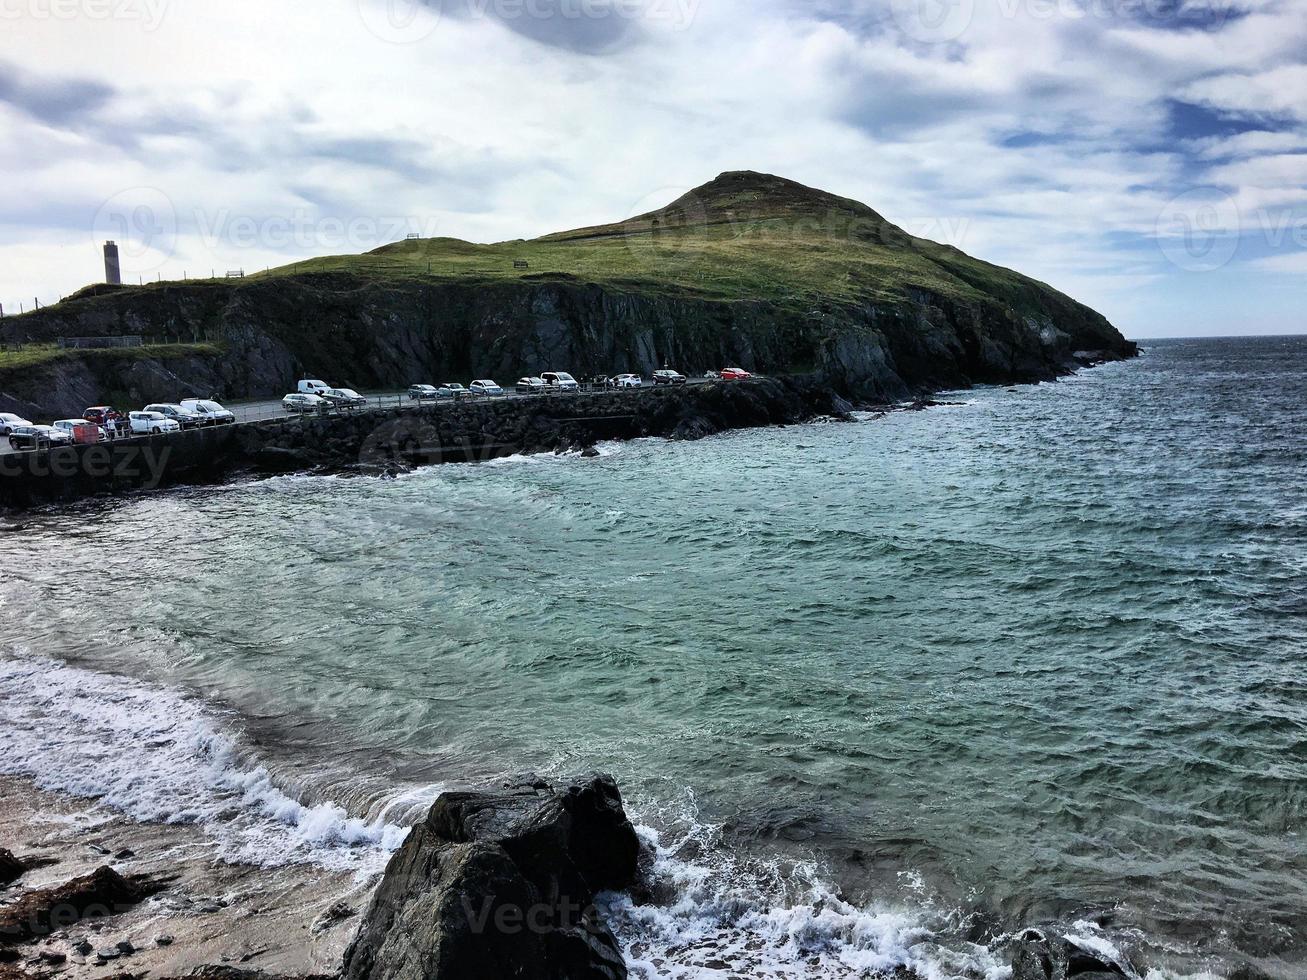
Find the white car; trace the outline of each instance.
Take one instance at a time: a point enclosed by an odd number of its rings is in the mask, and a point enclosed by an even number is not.
[[[283,407],[287,412],[312,413],[324,411],[330,407],[330,403],[323,398],[316,394],[292,393],[283,398]]]
[[[503,396],[504,390],[492,380],[476,380],[471,383],[469,389],[473,395],[486,396]]]
[[[639,388],[643,387],[643,380],[640,375],[627,373],[617,376],[611,379],[610,383],[613,388],[620,389]]]
[[[580,392],[580,384],[567,372],[550,372],[542,375],[541,378],[549,389],[564,392]]]
[[[161,434],[181,431],[180,423],[159,412],[151,411],[129,412],[129,422],[132,434]]]
[[[103,441],[108,438],[107,434],[101,427],[83,419],[68,419],[52,422],[52,427],[65,433],[71,442],[90,443]]]
[[[444,383],[437,390],[436,397],[442,399],[452,399],[457,400],[468,392],[461,384],[453,383]]]
[[[187,399],[180,403],[181,407],[187,411],[204,417],[211,424],[215,425],[232,424],[236,423],[236,416],[217,402],[212,400],[202,399]]]
[[[0,436],[7,436],[12,434],[15,428],[20,427],[31,427],[33,423],[15,414],[9,413],[0,413]]]
[[[306,379],[298,382],[297,389],[297,393],[306,394],[321,395],[328,390],[329,386],[324,381],[313,379]]]

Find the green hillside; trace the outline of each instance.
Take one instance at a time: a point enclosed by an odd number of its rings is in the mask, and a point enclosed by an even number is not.
[[[807,310],[815,302],[878,303],[899,301],[917,289],[967,303],[994,297],[1010,303],[1028,288],[1050,289],[1008,270],[972,259],[957,250],[908,235],[867,206],[770,175],[740,172],[725,174],[658,211],[613,224],[558,233],[538,239],[479,245],[451,238],[412,240],[388,245],[365,254],[318,258],[277,268],[259,277],[280,277],[315,272],[343,272],[387,279],[440,279],[476,283],[564,278],[623,290],[729,300],[764,300]]]

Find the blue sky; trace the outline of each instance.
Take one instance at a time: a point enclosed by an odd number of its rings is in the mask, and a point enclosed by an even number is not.
[[[57,298],[101,277],[100,243],[117,239],[128,280],[256,269],[312,255],[362,251],[412,233],[497,241],[623,218],[664,204],[727,169],[768,170],[863,201],[908,230],[1035,276],[1098,308],[1132,337],[1307,332],[1307,5],[1300,0],[472,0],[321,0],[307,7],[238,0],[0,0],[0,201],[0,299],[8,311]]]

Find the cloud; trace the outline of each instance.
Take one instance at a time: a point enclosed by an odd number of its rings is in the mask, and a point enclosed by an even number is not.
[[[25,71],[10,63],[0,62],[0,101],[14,107],[34,119],[50,125],[61,126],[71,125],[87,119],[103,107],[115,93],[110,85],[96,81],[74,78],[56,79],[44,78],[34,73]]]
[[[1282,119],[1307,121],[1307,101],[1303,98],[1307,90],[1307,65],[1281,65],[1268,71],[1251,74],[1230,73],[1194,81],[1185,90],[1185,97],[1224,111],[1262,119]]]
[[[912,21],[915,0],[422,0],[322,0],[311,19],[253,0],[173,7],[152,33],[128,22],[6,20],[8,62],[0,64],[0,174],[1,299],[66,293],[100,275],[94,221],[104,204],[158,190],[176,211],[176,238],[160,272],[263,265],[334,251],[362,251],[404,227],[490,242],[612,220],[667,202],[724,169],[766,169],[864,201],[894,222],[1049,282],[1102,309],[1129,331],[1171,309],[1178,325],[1215,324],[1230,311],[1181,275],[1158,244],[1158,222],[1203,188],[1227,196],[1244,215],[1297,216],[1305,203],[1302,116],[1307,10],[1295,0],[1185,0],[1184,5],[1068,0],[957,0],[963,16],[936,40]],[[1255,274],[1243,253],[1221,275]],[[58,264],[22,258],[28,245],[44,258],[61,249]],[[342,223],[363,230],[342,240],[333,230]],[[1263,237],[1262,251],[1293,246]]]

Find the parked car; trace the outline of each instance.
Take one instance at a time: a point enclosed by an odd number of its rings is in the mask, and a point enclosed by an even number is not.
[[[177,422],[182,429],[193,429],[208,425],[210,422],[204,415],[184,409],[179,403],[157,403],[144,406],[144,411],[160,413]]]
[[[313,379],[305,379],[298,382],[297,389],[297,393],[321,395],[330,388],[324,381]]]
[[[212,425],[235,424],[236,416],[216,401],[205,399],[187,399],[180,403],[181,407],[186,410],[202,416]]]
[[[69,419],[53,422],[52,426],[68,435],[71,442],[82,444],[96,444],[108,438],[107,433],[97,424],[81,419]]]
[[[461,384],[451,383],[443,383],[437,391],[437,397],[443,399],[452,399],[456,400],[467,394],[467,390]]]
[[[617,390],[626,389],[639,388],[643,387],[643,380],[641,376],[636,374],[627,373],[619,375],[611,380],[611,386]]]
[[[417,384],[411,386],[408,390],[408,395],[411,400],[431,400],[437,397],[437,390],[434,386],[425,384]]]
[[[130,430],[130,425],[127,417],[110,406],[99,406],[86,409],[83,416],[86,421],[100,426],[111,439],[128,434]]]
[[[10,413],[0,413],[0,435],[7,436],[11,435],[16,428],[21,427],[32,427],[33,423],[14,414]]]
[[[340,408],[353,409],[366,407],[368,403],[367,399],[352,389],[345,389],[331,388],[322,393],[320,397],[335,407]]]
[[[721,371],[720,375],[721,379],[726,381],[739,380],[746,380],[752,377],[750,373],[738,367],[729,367]]]
[[[545,382],[540,377],[527,377],[520,379],[517,383],[516,388],[517,394],[543,394],[547,389]]]
[[[13,427],[9,435],[10,447],[16,451],[49,449],[59,446],[71,444],[72,439],[67,433],[51,426],[31,424]]]
[[[687,384],[687,378],[683,375],[673,370],[667,369],[654,372],[653,378],[655,385],[683,385]]]
[[[159,412],[149,411],[129,412],[129,423],[132,434],[161,434],[181,431],[181,426],[179,422]]]
[[[472,382],[469,388],[470,392],[475,395],[495,397],[504,395],[504,391],[498,384],[491,380],[478,380]]]
[[[322,412],[330,408],[330,403],[317,394],[293,393],[283,397],[283,408],[288,412],[301,414]]]
[[[542,375],[541,379],[549,389],[561,392],[580,392],[580,386],[570,374],[563,372],[550,372]]]

